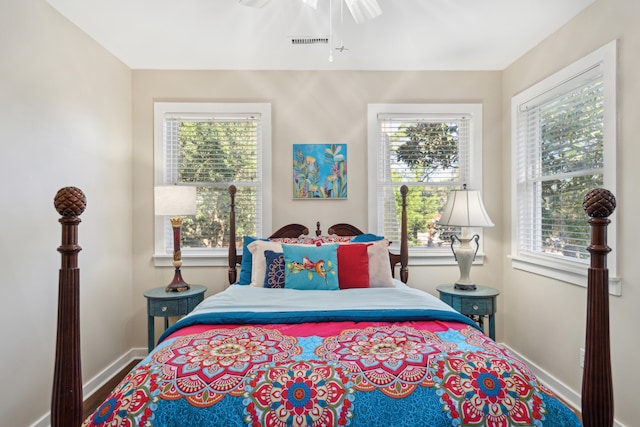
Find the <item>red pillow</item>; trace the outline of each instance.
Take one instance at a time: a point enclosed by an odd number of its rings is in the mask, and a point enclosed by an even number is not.
[[[367,248],[370,244],[361,244],[354,243],[350,244],[339,244],[337,251],[339,289],[359,288],[369,288],[369,260]]]

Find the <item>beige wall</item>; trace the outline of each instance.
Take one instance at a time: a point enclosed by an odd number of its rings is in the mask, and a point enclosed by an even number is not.
[[[0,425],[25,426],[48,411],[53,368],[60,235],[52,200],[57,189],[70,184],[84,189],[89,201],[80,229],[82,344],[85,382],[133,348],[146,348],[145,289],[163,285],[171,279],[172,269],[152,267],[153,239],[152,210],[153,158],[152,101],[202,101],[271,102],[273,119],[274,228],[291,221],[308,224],[346,221],[367,228],[366,107],[368,103],[403,102],[481,102],[484,107],[484,200],[496,227],[485,231],[486,264],[474,267],[473,276],[479,282],[500,288],[497,337],[578,392],[581,384],[577,350],[584,344],[585,289],[513,270],[506,258],[510,250],[510,149],[509,108],[511,96],[612,39],[619,38],[619,88],[618,211],[619,231],[634,219],[640,203],[632,192],[639,177],[634,163],[640,152],[633,126],[638,116],[638,67],[640,7],[635,0],[601,0],[503,72],[317,72],[131,71],[40,0],[12,0],[4,3],[0,23],[0,127],[3,131],[2,182],[0,197],[5,208],[0,214],[4,226],[0,247],[3,270],[0,338],[3,350],[0,383],[12,389],[0,401]],[[616,418],[628,425],[634,425],[632,389],[640,376],[634,356],[640,347],[639,335],[631,325],[639,292],[635,283],[640,275],[632,240],[620,232],[618,250],[624,295],[611,299]],[[346,202],[292,202],[289,196],[291,144],[335,141],[349,143],[350,195]],[[434,293],[436,285],[457,276],[457,267],[411,267],[409,284]],[[188,268],[183,272],[188,281],[209,285],[209,294],[224,289],[227,268]]]
[[[626,425],[638,425],[637,409],[634,403],[640,371],[636,357],[640,349],[640,334],[632,324],[640,301],[639,281],[640,273],[635,238],[633,231],[640,205],[635,188],[640,179],[637,161],[640,155],[640,145],[637,141],[637,124],[640,111],[637,100],[640,95],[638,72],[640,68],[640,6],[636,0],[599,0],[556,33],[506,69],[503,76],[503,136],[505,152],[503,159],[504,178],[502,188],[505,196],[503,208],[504,258],[510,251],[510,136],[510,104],[512,96],[547,76],[614,39],[618,39],[618,124],[617,207],[619,272],[622,279],[622,296],[610,298],[613,377],[616,419]],[[506,261],[504,273],[502,337],[504,341],[574,390],[580,391],[582,374],[578,364],[580,347],[584,347],[586,308],[586,289],[515,270]]]
[[[42,0],[11,0],[2,2],[0,17],[0,120],[2,152],[0,159],[0,188],[2,236],[0,240],[1,279],[0,340],[1,345],[0,382],[3,389],[0,401],[0,425],[20,427],[30,425],[49,411],[53,374],[57,309],[58,270],[60,265],[61,230],[52,200],[60,188],[71,185],[81,188],[89,200],[79,228],[81,281],[82,351],[84,380],[88,380],[131,348],[125,332],[130,326],[132,293],[131,242],[131,71],[62,17]]]
[[[134,295],[140,295],[147,289],[169,283],[173,273],[171,268],[152,268],[153,240],[152,208],[153,168],[153,101],[269,102],[272,106],[272,122],[273,229],[291,222],[302,223],[312,228],[319,219],[325,230],[329,225],[339,222],[348,222],[367,230],[367,103],[409,103],[432,102],[483,103],[485,203],[493,221],[501,225],[502,194],[491,189],[501,188],[502,153],[501,148],[501,72],[430,72],[232,71],[134,71],[133,87],[134,191]],[[291,146],[295,143],[327,143],[332,142],[348,143],[349,196],[347,201],[291,201]],[[501,288],[502,284],[498,280],[502,268],[501,227],[485,230],[485,264],[473,269],[474,280]],[[435,287],[458,277],[457,266],[442,267],[411,267],[410,285],[435,293]],[[207,285],[210,293],[222,290],[227,283],[227,267],[214,268],[182,268],[186,280]],[[143,346],[146,335],[144,299],[138,297],[134,302],[133,343]]]

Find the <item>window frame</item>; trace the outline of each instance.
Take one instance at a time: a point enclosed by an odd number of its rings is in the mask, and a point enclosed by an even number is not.
[[[512,97],[511,108],[511,143],[512,153],[511,218],[512,222],[511,261],[512,268],[529,272],[580,286],[587,287],[588,262],[571,259],[561,259],[555,256],[521,251],[519,245],[520,228],[518,218],[518,187],[517,183],[518,173],[518,115],[520,106],[551,91],[556,91],[564,84],[597,66],[602,66],[602,71],[604,112],[603,117],[603,187],[616,194],[616,119],[617,114],[616,93],[616,41],[614,40]],[[614,295],[621,295],[621,281],[617,275],[616,236],[617,238],[616,215],[614,211],[608,230],[608,245],[614,250],[608,255],[609,281],[609,292]],[[585,213],[585,223],[589,220]]]
[[[471,115],[469,135],[468,162],[469,167],[467,184],[470,189],[482,191],[483,176],[482,172],[483,158],[482,144],[483,136],[483,105],[479,103],[397,103],[398,104],[368,104],[368,229],[379,234],[384,232],[380,230],[379,223],[378,200],[379,176],[377,172],[382,166],[378,164],[379,134],[379,115],[399,115],[406,114],[436,117],[440,115]],[[411,265],[457,265],[450,247],[441,248],[409,247],[409,257]],[[469,233],[480,235],[478,252],[473,264],[479,265],[484,263],[483,228],[468,228]]]
[[[224,115],[237,113],[242,114],[260,114],[262,131],[260,144],[259,175],[261,179],[258,187],[261,194],[261,221],[257,226],[257,230],[271,230],[272,224],[272,181],[271,166],[272,162],[271,145],[272,141],[271,108],[271,103],[223,103],[201,102],[154,102],[154,186],[165,185],[165,156],[164,121],[166,114],[199,114]],[[184,266],[228,266],[228,248],[199,248],[195,249],[181,248],[181,255]],[[154,215],[154,253],[153,257],[155,266],[173,266],[173,254],[165,252],[164,242],[166,237],[165,217]]]

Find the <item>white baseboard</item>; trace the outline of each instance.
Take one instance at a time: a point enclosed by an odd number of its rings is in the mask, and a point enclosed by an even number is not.
[[[134,360],[142,359],[147,356],[147,348],[133,348],[119,358],[83,385],[83,396],[87,397],[90,396],[98,390],[112,378],[125,368],[130,363]],[[50,412],[48,412],[40,418],[29,427],[50,427]]]
[[[514,350],[503,343],[500,344],[505,347],[516,357],[526,363],[541,382],[560,398],[577,410],[580,410],[581,406],[581,395],[556,378],[551,375],[546,371]],[[623,424],[614,419],[614,427],[625,427]]]

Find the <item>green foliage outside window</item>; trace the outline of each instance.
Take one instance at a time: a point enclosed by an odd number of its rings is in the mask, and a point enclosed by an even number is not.
[[[541,179],[540,183],[541,205],[541,235],[542,251],[551,254],[585,259],[589,257],[587,249],[590,232],[582,205],[583,198],[590,189],[603,186],[604,148],[602,84],[589,84],[570,95],[582,99],[571,108],[557,108],[552,102],[540,113],[540,151]]]
[[[258,169],[255,136],[257,123],[250,121],[223,121],[219,122],[197,121],[191,122],[183,121],[178,124],[178,152],[176,168],[178,182],[197,185],[197,212],[195,216],[185,218],[182,229],[183,248],[219,248],[228,247],[229,239],[229,220],[230,198],[227,187],[232,183],[238,187],[236,198],[236,236],[256,235],[256,213],[257,199],[255,183],[258,179],[257,173]]]
[[[449,235],[457,230],[450,227],[444,228],[440,227],[437,222],[446,203],[449,190],[459,187],[443,184],[459,182],[460,172],[459,168],[460,152],[459,129],[457,122],[429,121],[423,122],[402,124],[390,135],[391,147],[391,177],[393,183],[406,183],[409,188],[407,196],[407,222],[409,246],[416,247],[441,247],[450,244]],[[401,223],[401,196],[398,187],[394,187],[395,211],[397,224]]]

